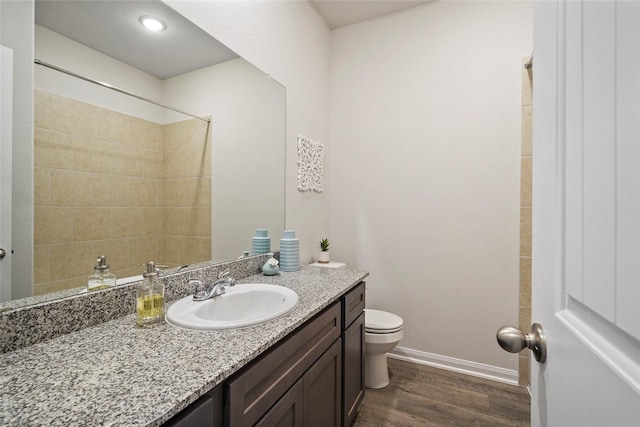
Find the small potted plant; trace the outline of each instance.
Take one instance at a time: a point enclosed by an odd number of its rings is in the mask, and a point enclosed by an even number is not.
[[[327,238],[320,240],[320,249],[321,249],[318,255],[318,262],[321,263],[330,263],[329,248],[330,244]]]

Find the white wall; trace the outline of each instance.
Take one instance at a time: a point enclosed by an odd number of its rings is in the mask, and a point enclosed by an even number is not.
[[[333,258],[345,261],[352,267],[369,270],[367,306],[395,312],[405,320],[405,339],[399,344],[413,356],[429,363],[444,355],[445,363],[472,362],[471,370],[483,370],[485,365],[506,370],[497,376],[515,377],[517,357],[498,348],[494,334],[501,325],[518,323],[521,58],[532,51],[532,6],[529,2],[440,1],[388,17],[335,30],[331,39],[331,155],[332,183],[330,219]]]
[[[164,101],[170,105],[188,106],[189,112],[204,116],[211,116],[211,129],[213,150],[212,171],[212,260],[229,259],[233,253],[240,257],[245,250],[251,250],[251,240],[257,228],[267,228],[271,237],[272,248],[279,248],[278,240],[284,227],[283,208],[284,204],[285,164],[284,156],[286,96],[285,89],[242,58],[239,58],[165,80]]]
[[[164,81],[131,66],[39,25],[35,25],[35,58],[86,77],[110,84],[118,88],[161,102],[163,98]],[[53,93],[157,123],[164,123],[165,109],[153,105],[45,67],[40,65],[34,65],[35,78],[34,87],[47,92]]]
[[[165,0],[168,4],[247,60],[283,84],[287,90],[287,114],[286,137],[287,141],[286,174],[286,227],[295,229],[300,241],[300,260],[302,264],[311,262],[318,249],[320,239],[328,234],[329,224],[328,195],[330,191],[328,181],[324,193],[297,192],[297,162],[296,139],[299,133],[325,143],[325,151],[329,156],[329,29],[306,1],[195,1]],[[325,166],[326,182],[330,179],[329,167]],[[270,232],[272,239],[282,237]]]

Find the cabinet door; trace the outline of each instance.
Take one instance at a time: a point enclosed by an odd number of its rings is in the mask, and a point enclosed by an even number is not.
[[[361,282],[342,297],[343,313],[343,317],[342,315],[343,322],[342,326],[343,330],[349,327],[353,321],[361,315],[365,307],[365,282]]]
[[[343,365],[344,369],[342,378],[343,384],[343,427],[347,427],[351,425],[357,414],[358,408],[364,396],[365,391],[364,380],[364,331],[365,325],[364,320],[364,311],[344,332],[343,337]]]
[[[243,427],[253,425],[263,417],[266,413],[313,364],[331,345],[341,334],[341,305],[337,302],[307,323],[286,339],[239,373],[232,379],[225,383],[226,393],[225,424],[231,427]]]
[[[267,414],[254,425],[257,427],[301,427],[303,424],[303,379],[296,382],[291,388],[267,413]]]
[[[173,418],[165,423],[163,427],[214,427],[214,399],[206,394]]]
[[[304,427],[316,427],[341,426],[341,405],[342,343],[339,338],[314,364],[305,374],[303,378],[304,390]]]

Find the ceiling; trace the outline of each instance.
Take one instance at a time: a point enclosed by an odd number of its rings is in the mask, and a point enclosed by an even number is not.
[[[91,1],[65,0],[59,1],[35,0],[35,22],[40,25],[135,67],[161,79],[164,79],[233,59],[239,56],[161,1],[140,1],[136,0],[114,1],[95,0]],[[151,15],[161,19],[168,25],[165,31],[154,33],[148,31],[137,21],[141,15]]]
[[[339,28],[345,26],[384,16],[429,3],[436,0],[424,0],[420,1],[416,0],[308,0],[309,2],[331,29]]]
[[[40,25],[155,76],[164,79],[233,59],[239,56],[161,1],[119,0],[95,0],[89,1],[67,0],[35,0],[35,22]],[[308,0],[331,29],[333,29],[376,18],[425,4],[435,0]],[[151,15],[162,19],[167,25],[167,30],[151,34],[137,21],[141,15]]]

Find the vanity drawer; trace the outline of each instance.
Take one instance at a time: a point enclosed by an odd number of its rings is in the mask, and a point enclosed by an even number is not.
[[[365,307],[365,282],[360,282],[359,284],[343,296],[344,301],[343,308],[343,323],[342,328],[345,329],[362,313]]]
[[[336,302],[322,313],[305,324],[290,337],[261,357],[251,365],[240,372],[232,379],[226,383],[225,404],[225,425],[232,426],[245,426],[255,424],[286,392],[325,351],[341,334],[341,302]]]

